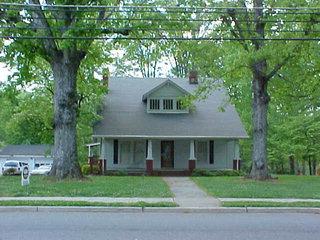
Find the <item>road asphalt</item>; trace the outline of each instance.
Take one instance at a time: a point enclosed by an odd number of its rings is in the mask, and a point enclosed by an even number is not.
[[[106,240],[110,239],[115,240],[119,239],[138,240],[182,239],[184,240],[195,239],[199,240],[206,239],[259,240],[271,239],[292,240],[298,239],[309,240],[319,239],[320,233],[319,222],[320,224],[320,214],[288,214],[270,213],[266,214],[262,213],[232,213],[217,214],[201,213],[194,214],[174,213],[116,213],[82,212],[0,212],[0,240],[36,240],[40,239],[53,240],[59,239],[78,240],[85,239]]]

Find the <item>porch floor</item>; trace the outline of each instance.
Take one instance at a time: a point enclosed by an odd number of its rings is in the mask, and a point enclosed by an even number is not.
[[[152,176],[190,176],[191,174],[192,173],[188,170],[184,169],[157,169],[153,170]],[[125,172],[130,176],[138,176],[145,175],[147,174],[145,169],[126,169],[120,170],[107,170],[106,175],[112,175],[120,171],[124,171]]]

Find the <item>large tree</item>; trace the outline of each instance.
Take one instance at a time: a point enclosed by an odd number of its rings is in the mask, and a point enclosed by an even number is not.
[[[107,21],[113,13],[114,15],[114,9],[95,9],[95,11],[83,11],[70,7],[55,7],[56,4],[70,5],[81,4],[102,4],[119,5],[119,1],[76,1],[72,0],[48,1],[31,0],[26,3],[21,0],[22,5],[16,4],[11,4],[3,5],[0,13],[3,20],[2,24],[8,28],[2,31],[2,35],[13,36],[13,40],[5,41],[3,50],[6,55],[5,60],[13,66],[17,66],[20,74],[27,78],[27,74],[21,70],[28,69],[33,64],[36,58],[40,57],[50,65],[54,82],[53,90],[54,96],[54,118],[53,122],[54,136],[54,162],[50,174],[59,179],[70,177],[78,178],[82,176],[78,162],[77,149],[77,114],[80,96],[77,91],[77,81],[80,65],[91,50],[95,40],[90,37],[104,36],[107,34],[128,34],[128,30],[123,30],[119,24],[111,24]],[[67,39],[70,37],[87,37],[87,41],[78,41],[74,39]],[[31,40],[23,39],[19,39],[19,36],[29,36]],[[106,28],[112,25],[113,29]]]

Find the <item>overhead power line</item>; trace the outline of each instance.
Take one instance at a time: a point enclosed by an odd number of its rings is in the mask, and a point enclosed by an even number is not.
[[[194,19],[172,18],[141,18],[133,17],[135,18],[125,17],[114,17],[105,19],[101,18],[93,17],[77,17],[77,19],[92,21],[129,21],[127,22],[134,21],[148,21],[169,22],[210,22],[221,21],[223,20],[219,18],[215,19],[213,18],[203,19]],[[269,23],[320,23],[320,20],[305,20],[295,19],[285,20],[281,19],[277,20],[272,20],[264,19],[260,21],[262,22]],[[20,18],[28,20],[37,19],[43,19],[62,20],[66,20],[66,18],[60,17],[37,17],[19,16]],[[256,21],[249,19],[245,20],[237,19],[238,22],[245,22],[245,23],[249,22],[253,23]],[[11,18],[7,17],[3,19],[10,20],[10,19]]]
[[[0,35],[0,38],[9,39],[28,39],[32,40],[41,39],[46,39],[69,40],[154,40],[175,41],[173,40],[180,41],[233,41],[248,40],[271,41],[320,41],[320,38],[251,38],[245,38],[237,39],[233,38],[215,37],[199,37],[195,38],[177,37],[122,37],[60,37],[38,36],[8,36]]]
[[[142,5],[125,5],[121,6],[99,5],[54,5],[34,4],[30,4],[10,3],[1,3],[0,5],[5,6],[20,6],[27,7],[25,6],[32,7],[42,7],[63,8],[79,8],[79,9],[83,8],[104,9],[115,9],[119,8],[123,9],[127,8],[134,9],[155,9],[153,8],[160,9],[214,9],[248,9],[279,10],[320,10],[320,7],[265,7],[240,7],[236,6],[224,7],[213,7],[181,6],[164,6]]]
[[[70,27],[66,29],[68,30],[83,31],[87,31],[91,30],[96,31],[106,31],[115,32],[121,30],[126,31],[124,30],[131,31],[169,31],[167,32],[174,31],[200,31],[200,29],[192,28],[187,29],[179,28],[181,29],[173,28],[165,28],[143,27],[136,27],[114,28],[101,28],[79,27]],[[292,30],[268,29],[264,31],[266,32],[273,33],[305,33],[306,31],[309,33],[320,33],[320,30]],[[48,29],[45,27],[41,27],[37,26],[27,27],[5,26],[0,26],[0,29],[9,29],[30,30],[43,30]],[[213,29],[209,29],[208,32],[229,32],[230,30]],[[53,26],[49,28],[52,30],[63,30],[66,28],[64,27],[59,27]],[[242,32],[251,32],[249,33],[256,31],[253,29],[243,29]]]
[[[157,13],[166,14],[175,13],[194,14],[198,13],[205,14],[228,14],[228,10],[235,8],[215,9],[172,9],[161,9],[157,8],[153,9],[140,9],[124,8],[120,7],[116,8],[105,8],[107,9],[99,8],[100,9],[86,8],[88,9],[74,7],[72,8],[56,8],[52,5],[46,6],[48,5],[43,5],[41,8],[42,11],[49,12],[57,12],[61,11],[70,12],[77,12],[96,13],[102,11],[118,13],[126,13],[130,12],[135,13]],[[312,12],[311,13],[312,9],[309,9],[308,12],[301,12],[301,10],[295,11],[294,12],[286,10],[281,10],[281,11],[273,9],[265,9],[265,14],[288,15],[307,15],[314,14],[319,15],[320,11]],[[24,10],[29,11],[39,11],[39,6],[36,7],[27,5],[27,6],[12,7],[4,6],[6,7],[1,7],[2,4],[0,2],[0,8],[7,10],[20,11]],[[248,14],[246,13],[252,14],[253,12],[248,9],[234,9],[237,10],[237,14]]]

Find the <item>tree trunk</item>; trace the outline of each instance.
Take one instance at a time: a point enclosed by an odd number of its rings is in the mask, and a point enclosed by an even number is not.
[[[310,176],[313,175],[312,172],[312,168],[311,159],[311,155],[308,155],[308,160],[309,170],[309,174]]]
[[[312,161],[313,175],[317,175],[317,160],[315,159],[315,155]]]
[[[302,174],[305,175],[306,175],[306,165],[305,156],[302,161]]]
[[[252,88],[253,94],[253,115],[252,119],[253,127],[253,145],[252,162],[253,160],[252,168],[250,173],[250,177],[254,179],[260,180],[264,180],[270,177],[268,173],[267,162],[267,112],[268,108],[269,98],[267,91],[267,80],[264,75],[267,65],[265,59],[253,64],[252,68],[253,74]]]
[[[290,173],[292,175],[296,174],[295,173],[295,160],[294,155],[290,155],[289,158]]]
[[[252,119],[253,127],[253,141],[252,164],[250,175],[251,178],[259,180],[264,180],[269,178],[267,162],[267,113],[268,109],[269,97],[267,91],[268,80],[267,73],[267,63],[266,59],[258,59],[252,63],[251,68],[252,73],[253,77],[252,83],[253,103],[253,115]],[[265,38],[264,30],[265,28],[265,23],[263,23],[263,0],[253,0],[253,6],[255,7],[254,12],[255,31],[257,35],[261,38]],[[253,41],[255,48],[257,52],[261,50],[264,46],[264,41],[258,40]]]
[[[50,175],[56,177],[57,179],[61,179],[69,177],[72,178],[81,178],[82,176],[78,161],[77,150],[77,140],[76,127],[77,123],[76,119],[77,113],[77,89],[76,85],[77,79],[77,71],[78,71],[81,59],[77,54],[64,53],[52,62],[52,67],[55,85],[54,102],[54,160]]]

